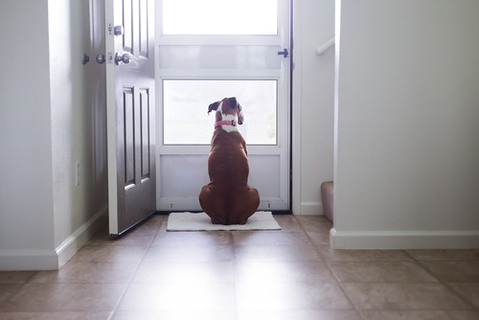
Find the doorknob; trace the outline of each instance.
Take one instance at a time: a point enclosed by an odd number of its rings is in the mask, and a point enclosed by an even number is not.
[[[126,53],[122,55],[118,53],[117,53],[115,57],[115,61],[117,65],[119,65],[121,61],[122,62],[126,64],[128,64],[130,62],[130,58],[129,54]]]
[[[82,56],[82,62],[84,65],[88,63],[89,61],[89,57],[88,55],[84,53]]]
[[[105,56],[102,54],[98,54],[96,57],[96,59],[97,63],[102,64],[106,61]]]

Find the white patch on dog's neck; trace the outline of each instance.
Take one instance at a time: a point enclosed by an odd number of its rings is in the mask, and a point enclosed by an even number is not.
[[[218,106],[217,112],[220,112],[222,121],[227,120],[234,120],[237,124],[237,117],[235,113],[235,115],[227,114],[223,114],[222,109],[223,103],[222,101],[219,107]],[[228,125],[221,125],[221,128],[229,133],[234,131],[239,132],[239,129],[236,127],[238,126]]]

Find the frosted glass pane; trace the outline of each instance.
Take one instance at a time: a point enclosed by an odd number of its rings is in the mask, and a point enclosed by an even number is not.
[[[222,46],[210,45],[206,46],[174,45],[160,46],[158,51],[159,57],[159,69],[250,69],[280,69],[283,57],[276,54],[283,49],[279,46]]]
[[[277,0],[163,0],[163,34],[186,35],[277,35]]]
[[[183,145],[210,144],[214,128],[215,117],[213,112],[207,115],[208,107],[211,103],[230,97],[236,97],[243,109],[245,120],[244,125],[239,125],[239,129],[248,144],[265,145],[277,145],[277,139],[276,121],[277,115],[277,80],[271,80],[181,80],[163,80],[163,133],[165,145]]]

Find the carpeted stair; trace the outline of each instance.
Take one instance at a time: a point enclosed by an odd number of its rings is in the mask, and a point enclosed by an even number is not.
[[[331,222],[335,222],[333,220],[334,215],[333,212],[334,205],[333,207],[334,197],[333,191],[334,187],[334,182],[332,181],[326,181],[321,184],[321,189],[323,208],[325,217],[331,221]]]

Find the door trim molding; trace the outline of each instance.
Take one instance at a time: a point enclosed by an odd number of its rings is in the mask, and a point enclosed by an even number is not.
[[[302,31],[302,23],[295,23],[295,21],[300,21],[299,13],[302,5],[300,1],[293,1],[292,9],[292,34],[293,44],[291,49],[292,65],[292,88],[291,92],[292,100],[292,112],[291,116],[292,122],[292,139],[291,143],[292,157],[292,183],[291,187],[292,201],[291,206],[293,214],[300,215],[302,214],[301,189],[301,140],[302,94],[302,58],[302,51],[301,53],[302,44],[301,37],[295,35],[300,35]]]

